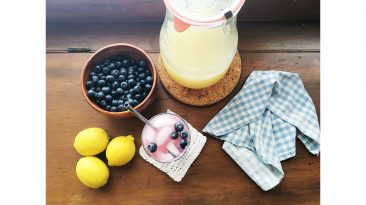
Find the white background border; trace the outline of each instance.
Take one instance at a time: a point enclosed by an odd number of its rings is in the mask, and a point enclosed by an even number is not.
[[[365,188],[366,180],[366,76],[366,3],[362,1],[321,0],[321,15],[321,128],[322,132],[321,153],[321,204],[366,204]],[[45,203],[45,135],[46,131],[45,122],[45,73],[45,1],[5,1],[0,8],[1,30],[0,38],[1,74],[0,84],[1,88],[0,96],[1,115],[0,149],[1,157],[0,175],[1,189],[0,204],[35,204],[39,205]]]
[[[366,156],[365,152],[366,148],[366,35],[366,2],[353,0],[349,1],[329,0],[321,0],[321,133],[321,200],[322,204],[366,204]]]
[[[45,1],[2,1],[0,8],[1,29],[0,36],[0,57],[1,61],[0,66],[0,105],[1,109],[0,118],[0,189],[0,204],[4,205],[13,204],[27,205],[32,204],[40,205],[45,203],[45,108],[45,61]]]

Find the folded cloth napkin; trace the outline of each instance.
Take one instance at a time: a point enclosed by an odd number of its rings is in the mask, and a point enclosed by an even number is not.
[[[240,92],[204,127],[203,132],[208,133],[213,136],[225,141],[222,147],[232,158],[249,176],[254,181],[265,191],[274,188],[282,179],[284,175],[280,161],[293,157],[296,153],[295,141],[297,136],[312,154],[318,154],[320,150],[320,133],[318,120],[313,102],[306,91],[298,74],[279,71],[253,71],[247,80]]]
[[[187,151],[182,157],[175,161],[168,163],[159,162],[149,157],[142,146],[140,147],[139,152],[140,156],[145,160],[153,165],[165,173],[172,178],[175,182],[180,182],[185,175],[192,163],[196,159],[203,148],[206,142],[207,138],[199,132],[187,122],[187,124],[191,133],[191,141]],[[167,113],[175,113],[168,110]]]

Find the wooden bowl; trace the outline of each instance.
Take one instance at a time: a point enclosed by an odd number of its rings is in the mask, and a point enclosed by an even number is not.
[[[134,107],[138,112],[141,112],[147,108],[152,102],[156,96],[157,92],[158,77],[156,69],[153,61],[146,52],[139,48],[130,44],[119,43],[115,44],[112,44],[104,47],[95,52],[86,62],[83,68],[81,76],[81,86],[82,94],[87,102],[92,108],[106,116],[117,118],[129,118],[134,115],[129,111],[115,112],[111,112],[104,110],[88,98],[87,94],[86,83],[91,69],[93,69],[96,65],[100,64],[107,58],[112,58],[120,55],[128,57],[132,59],[144,59],[147,63],[147,65],[151,72],[153,79],[153,83],[151,89],[149,93],[146,97],[141,103]]]

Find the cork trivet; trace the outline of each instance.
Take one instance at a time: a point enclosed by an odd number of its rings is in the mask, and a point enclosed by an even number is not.
[[[239,52],[237,52],[232,62],[228,71],[224,77],[220,81],[213,85],[209,87],[201,89],[195,89],[187,88],[175,82],[168,74],[164,66],[161,55],[159,55],[158,59],[157,68],[160,79],[167,92],[173,96],[177,100],[181,102],[189,105],[200,106],[210,105],[215,103],[221,100],[231,93],[231,92],[235,87],[239,80],[241,73],[241,60]]]

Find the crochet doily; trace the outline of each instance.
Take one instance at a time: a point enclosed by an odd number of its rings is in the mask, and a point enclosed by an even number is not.
[[[191,124],[187,122],[189,129],[191,132],[191,141],[187,151],[182,157],[175,161],[168,163],[159,162],[155,160],[148,156],[143,147],[141,146],[139,150],[139,153],[142,158],[162,171],[172,178],[175,182],[180,182],[185,175],[189,168],[193,162],[198,156],[204,146],[206,142],[207,138],[195,129]],[[168,110],[167,113],[175,113]]]

